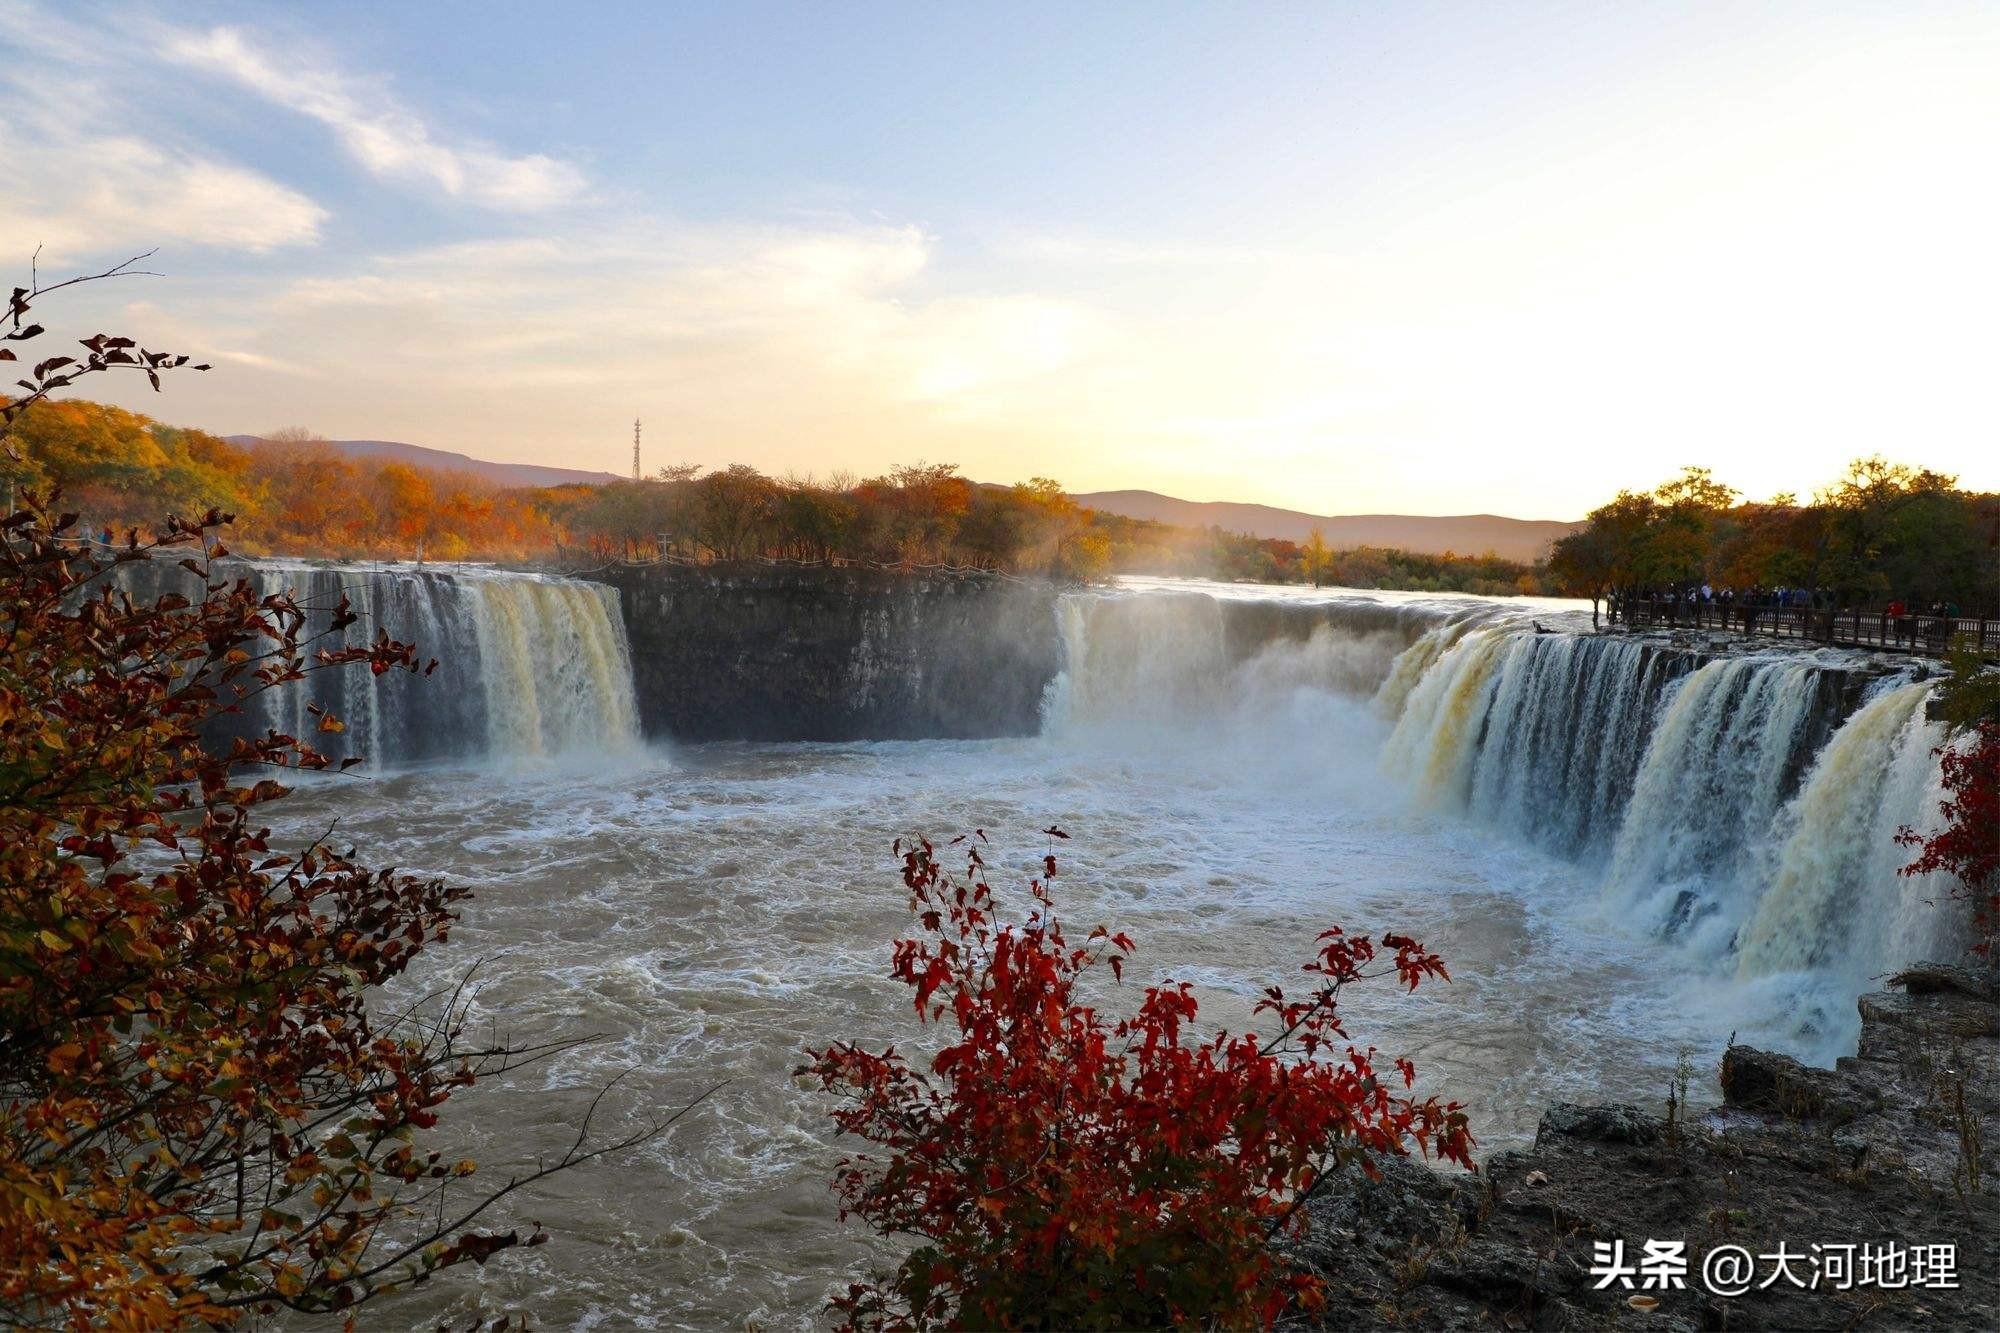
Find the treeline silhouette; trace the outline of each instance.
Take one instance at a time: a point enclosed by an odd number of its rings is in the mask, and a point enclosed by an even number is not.
[[[1750,503],[1704,468],[1686,467],[1680,476],[1648,492],[1625,491],[1589,514],[1584,526],[1553,545],[1549,573],[1561,592],[1593,599],[1729,594],[1732,600],[1776,600],[1825,608],[1879,608],[1894,602],[1968,615],[2000,614],[2000,495],[1963,490],[1954,477],[1872,456],[1851,463],[1842,477],[1803,502],[1789,493]]]
[[[948,464],[912,464],[871,478],[778,479],[741,463],[706,472],[693,464],[666,468],[647,479],[545,488],[503,488],[475,475],[349,455],[302,430],[281,431],[248,446],[103,404],[77,400],[46,404],[23,418],[13,440],[19,458],[0,460],[0,474],[11,487],[44,491],[58,482],[92,536],[147,528],[163,510],[197,514],[212,506],[237,515],[231,544],[245,553],[376,559],[601,561],[669,557],[696,560],[784,559],[973,567],[1077,581],[1119,572],[1497,594],[1547,591],[1543,570],[1492,556],[1433,555],[1377,548],[1347,549],[1127,518],[1080,507],[1055,480],[1040,477],[1010,487],[975,483]]]

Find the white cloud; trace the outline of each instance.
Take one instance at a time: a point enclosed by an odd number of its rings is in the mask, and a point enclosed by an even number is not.
[[[499,210],[527,212],[544,210],[575,200],[587,188],[584,176],[574,166],[542,154],[509,155],[477,142],[446,143],[419,116],[398,104],[383,88],[297,56],[284,56],[262,47],[238,30],[219,26],[204,33],[168,31],[161,48],[169,59],[225,78],[265,99],[322,123],[334,131],[350,154],[369,172],[381,178],[430,184],[449,196]]]
[[[795,393],[836,381],[902,402],[964,405],[974,390],[1050,372],[1074,360],[1093,336],[1094,318],[1079,305],[1013,293],[922,299],[917,290],[931,263],[932,241],[918,228],[859,225],[802,229],[761,227],[666,230],[642,226],[570,239],[516,239],[462,244],[379,258],[354,271],[294,282],[271,303],[273,319],[327,321],[370,330],[370,357],[421,358],[426,376],[463,364],[469,374],[492,373],[485,358],[497,352],[534,353],[534,366],[505,372],[580,383],[638,381],[691,359]]]
[[[1836,58],[1733,48],[1726,67],[1681,68],[1440,137],[1350,179],[1309,158],[1296,163],[1298,216],[1258,206],[1174,231],[1176,216],[1096,234],[1087,201],[1074,218],[973,215],[950,248],[920,228],[845,222],[693,228],[608,205],[510,225],[539,233],[361,258],[317,255],[279,287],[253,269],[170,305],[185,322],[153,340],[217,360],[217,373],[176,389],[175,415],[224,429],[298,419],[334,434],[404,437],[479,454],[621,468],[634,412],[646,416],[649,452],[788,470],[946,458],[993,480],[1047,472],[1085,488],[1142,483],[1204,497],[1257,498],[1315,509],[1503,510],[1565,515],[1683,461],[1713,461],[1752,493],[1808,487],[1850,454],[1897,448],[1992,486],[1994,324],[2000,279],[1989,240],[2000,220],[2000,186],[1968,165],[1990,160],[2000,104],[1988,72],[2000,47],[1912,40],[1909,51],[1872,44]],[[257,250],[313,240],[325,215],[315,203],[204,148],[173,146],[174,107],[219,81],[298,116],[322,155],[344,150],[368,172],[474,205],[531,214],[580,199],[589,184],[573,164],[454,137],[373,77],[263,31],[143,26],[143,35],[15,23],[0,0],[0,24],[61,73],[44,96],[10,103],[103,106],[95,137],[0,121],[0,251],[42,239],[73,252],[180,239]],[[166,125],[167,140],[126,138],[125,124]],[[131,332],[150,333],[160,316],[137,310]]]
[[[45,261],[63,262],[108,251],[142,249],[164,243],[181,243],[261,252],[316,241],[327,212],[310,198],[254,171],[194,152],[131,136],[76,134],[59,122],[0,118],[0,156],[9,164],[9,186],[0,196],[0,236],[9,252],[0,261],[19,262],[39,244]]]
[[[646,417],[650,450],[711,465],[747,460],[776,473],[843,467],[869,472],[919,457],[957,461],[974,477],[1029,475],[1015,443],[1024,432],[1049,434],[1043,409],[1068,373],[1110,342],[1104,315],[1079,303],[1011,291],[932,293],[935,241],[919,228],[830,222],[807,227],[674,228],[638,221],[578,233],[454,244],[345,264],[332,262],[276,291],[220,290],[178,304],[161,345],[228,349],[216,373],[175,387],[173,416],[228,431],[257,421],[296,420],[336,435],[399,437],[494,457],[562,456],[579,466],[621,467],[633,414]],[[133,309],[120,327],[151,336],[157,318]]]
[[[135,61],[142,59],[123,36],[96,31],[48,11],[24,5],[0,8],[0,38],[10,49],[0,72],[0,156],[7,166],[7,184],[0,192],[0,264],[19,264],[39,245],[44,262],[61,263],[107,258],[162,244],[258,252],[316,243],[328,212],[310,197],[205,146],[187,143],[175,130],[172,117],[136,90]]]

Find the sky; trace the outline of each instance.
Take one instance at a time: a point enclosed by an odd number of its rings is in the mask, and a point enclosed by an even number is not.
[[[334,438],[391,438],[505,460],[629,471],[631,420],[645,419],[646,464],[747,462],[778,475],[874,474],[902,461],[950,462],[982,481],[1052,476],[1076,491],[1129,487],[1329,513],[1494,513],[1560,519],[1697,463],[1754,498],[1825,485],[1853,457],[1878,452],[2000,487],[2000,4],[779,5],[756,3],[50,5],[0,0],[0,277],[68,275],[158,247],[142,276],[49,298],[53,333],[119,332],[213,361],[210,374],[97,396],[223,434],[300,426]]]

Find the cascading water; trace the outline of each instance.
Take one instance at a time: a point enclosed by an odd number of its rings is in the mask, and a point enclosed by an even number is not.
[[[1813,754],[1825,743],[1840,712],[1840,677],[1811,662],[1797,658],[1752,656],[1710,661],[1679,682],[1647,745],[1611,855],[1606,894],[1641,920],[1671,935],[1698,932],[1715,947],[1727,948],[1767,873],[1772,821]]]
[[[1689,656],[1631,640],[1519,634],[1512,636],[1495,684],[1484,737],[1472,766],[1469,805],[1476,815],[1565,855],[1576,856],[1602,847],[1614,834],[1626,807],[1648,735],[1674,685],[1696,665]]]
[[[1458,814],[1597,873],[1601,909],[1622,926],[1713,968],[1717,986],[1743,984],[1762,996],[1749,1007],[1788,1016],[1765,1035],[1819,1055],[1838,1050],[1852,1029],[1851,1000],[1874,970],[1923,957],[1955,957],[1964,945],[1964,920],[1948,886],[1898,875],[1910,853],[1894,841],[1899,828],[1932,826],[1938,814],[1940,728],[1923,717],[1928,687],[1864,658],[1829,650],[1721,649],[1687,637],[1590,634],[1552,608],[1548,630],[1515,605],[1424,600],[1401,603],[1344,595],[1316,600],[1181,587],[1069,595],[1057,607],[1067,666],[1049,690],[1046,733],[1060,738],[1107,730],[1121,746],[1192,735],[1191,752],[1263,755],[1295,772],[1347,763],[1359,745],[1380,745],[1379,766],[1402,781],[1419,810]],[[1349,701],[1372,695],[1372,713],[1392,724],[1385,736],[1356,725]]]
[[[396,671],[377,676],[362,670],[314,671],[300,684],[260,694],[247,703],[239,727],[260,733],[269,728],[306,738],[335,758],[357,753],[387,765],[476,757],[531,758],[590,748],[618,750],[636,745],[638,732],[630,663],[614,588],[574,580],[472,567],[387,568],[258,561],[228,563],[219,573],[248,580],[261,597],[290,591],[308,615],[306,633],[318,633],[344,594],[360,619],[345,635],[349,642],[381,632],[416,645],[421,657],[438,659],[438,670],[426,677]],[[136,596],[188,590],[186,573],[161,560],[124,567],[119,576]],[[316,706],[346,723],[345,733],[321,733]]]
[[[1061,599],[1056,608],[1065,651],[1065,669],[1052,685],[1050,727],[1057,730],[1115,719],[1160,718],[1213,711],[1225,686],[1229,662],[1220,603],[1201,594],[1160,594],[1138,597],[1075,594]]]
[[[1821,1061],[1851,1050],[1853,998],[1883,961],[1953,955],[1955,918],[1930,906],[1948,887],[1899,880],[1893,829],[1935,811],[1937,772],[1919,684],[1835,653],[1713,652],[1660,638],[1589,635],[1587,616],[1548,604],[1180,585],[1073,594],[1031,608],[1055,673],[1042,737],[749,744],[569,776],[557,803],[540,773],[455,765],[413,769],[378,782],[309,784],[284,813],[287,833],[314,837],[332,818],[383,856],[479,884],[476,908],[405,981],[411,996],[444,985],[467,958],[493,955],[481,1008],[555,1041],[615,1031],[618,1042],[583,1042],[527,1079],[537,1094],[571,1095],[620,1077],[635,1125],[726,1080],[730,1091],[619,1167],[634,1186],[497,1206],[498,1227],[545,1217],[558,1234],[619,1236],[620,1244],[547,1247],[532,1264],[459,1270],[405,1296],[396,1323],[456,1323],[489,1304],[534,1301],[552,1323],[807,1327],[823,1309],[830,1278],[886,1258],[834,1225],[825,1172],[840,1153],[820,1101],[790,1081],[800,1047],[902,1039],[906,999],[883,975],[888,942],[909,928],[888,848],[909,831],[993,830],[997,886],[1017,905],[1051,819],[1067,831],[1062,901],[1072,918],[1130,929],[1142,946],[1126,981],[1188,980],[1216,1023],[1243,1029],[1264,986],[1288,974],[1326,926],[1405,929],[1450,960],[1454,983],[1410,998],[1391,988],[1354,993],[1356,1029],[1416,1054],[1496,1149],[1526,1143],[1552,1100],[1658,1102],[1681,1042],[1712,1058],[1730,1032]],[[457,644],[480,671],[450,690],[418,685],[467,746],[516,751],[563,744],[550,699],[600,693],[588,643],[544,641],[554,626],[593,623],[544,587],[455,589],[399,575],[368,610],[397,633]],[[503,1099],[466,1150],[507,1170],[568,1146],[568,1116],[510,1114]],[[816,641],[772,638],[786,647],[729,668],[788,672]],[[1497,829],[1417,816],[1376,757],[1436,806]],[[854,678],[875,679],[887,633],[860,636]],[[373,715],[383,727],[412,715],[396,695]],[[848,689],[838,661],[818,675]]]
[[[1721,958],[1744,980],[1805,971],[1850,997],[1872,971],[1926,956],[1952,957],[1963,948],[1963,923],[1946,884],[1898,875],[1910,854],[1894,840],[1900,828],[1932,826],[1938,816],[1940,727],[1923,717],[1930,686],[1831,655],[1757,653],[1711,659],[1659,639],[1531,631],[1503,624],[1433,629],[1396,660],[1376,699],[1397,720],[1381,759],[1427,808],[1454,810],[1527,839],[1571,860],[1605,862],[1605,905],[1621,919]],[[1800,1022],[1844,1028],[1849,1021],[1835,1011],[1817,1011]]]
[[[1942,728],[1922,717],[1929,686],[1910,682],[1881,689],[1836,734],[1780,823],[1784,838],[1771,879],[1739,941],[1739,972],[1747,976],[1811,969],[1862,971],[1908,959],[1887,956],[1890,946],[1918,944],[1925,932],[1910,918],[1934,915],[1920,910],[1925,896],[1937,894],[1936,885],[1913,885],[1896,874],[1911,855],[1893,841],[1899,828],[1930,824],[1936,811],[1933,750],[1942,739]]]
[[[1504,630],[1486,629],[1468,635],[1435,658],[1435,665],[1410,688],[1400,718],[1384,749],[1384,766],[1411,782],[1421,803],[1434,807],[1462,797],[1489,701],[1489,685],[1496,665],[1507,649],[1511,638]],[[1420,652],[1422,643],[1408,652]],[[1391,681],[1398,673],[1392,666]]]
[[[1674,683],[1697,665],[1693,657],[1640,641],[1533,631],[1497,626],[1475,630],[1447,648],[1419,642],[1409,653],[1436,657],[1408,691],[1395,729],[1385,747],[1384,766],[1411,782],[1426,807],[1461,809],[1559,853],[1574,856],[1607,842],[1624,810],[1651,725]],[[1388,689],[1408,674],[1402,662],[1391,668]]]
[[[1445,652],[1453,647],[1479,623],[1472,618],[1461,618],[1426,630],[1410,648],[1399,654],[1391,665],[1390,672],[1378,688],[1373,701],[1378,712],[1392,721],[1400,717],[1412,691]]]
[[[1358,595],[1267,599],[1175,590],[1075,593],[1061,598],[1056,611],[1065,664],[1045,702],[1045,730],[1052,733],[1122,723],[1164,723],[1177,726],[1247,708],[1273,705],[1303,689],[1359,698],[1388,689],[1384,679],[1413,645],[1454,626],[1461,630],[1489,611],[1449,599],[1383,599]]]
[[[476,612],[472,618],[483,668],[488,752],[506,755],[556,754],[598,744],[629,745],[638,732],[631,669],[614,590],[599,584],[529,577],[508,577],[473,585]]]

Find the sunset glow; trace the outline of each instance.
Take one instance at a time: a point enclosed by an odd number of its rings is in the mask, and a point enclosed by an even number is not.
[[[14,178],[0,204],[0,252],[15,269],[84,266],[157,245],[163,275],[92,292],[80,314],[216,360],[218,371],[165,405],[129,391],[124,404],[220,432],[304,426],[331,436],[396,438],[497,459],[623,470],[632,417],[647,419],[657,459],[866,474],[921,457],[994,481],[1050,474],[1077,491],[1130,486],[1325,512],[1497,513],[1571,519],[1607,494],[1700,462],[1753,496],[1813,489],[1855,455],[1881,451],[2000,486],[1993,377],[1999,304],[2000,13],[1987,6],[1333,7],[1264,14],[1094,5],[1088,12],[608,6],[559,23],[541,10],[396,9],[396,22],[327,24],[313,7],[217,6],[181,16],[8,4],[0,34],[31,70],[0,124]],[[54,89],[89,92],[95,115],[58,111]],[[143,143],[120,126],[142,117],[164,131]]]

